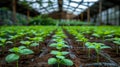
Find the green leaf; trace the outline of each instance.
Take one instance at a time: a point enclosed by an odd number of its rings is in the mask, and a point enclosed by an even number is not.
[[[112,42],[116,44],[116,45],[120,45],[120,41],[114,41]]]
[[[7,43],[14,44],[12,43],[14,42],[10,41],[5,42]]]
[[[57,45],[57,43],[53,43],[48,46],[52,47],[56,47]]]
[[[62,50],[62,55],[66,55],[70,53],[69,52],[63,51]]]
[[[73,65],[73,62],[71,60],[67,59],[62,59],[62,62],[64,65],[71,66]]]
[[[1,44],[0,42],[0,46],[3,46],[2,42]]]
[[[33,43],[29,46],[33,46],[34,47],[39,45],[39,43]]]
[[[98,37],[99,39],[100,35],[96,33],[95,33],[91,35],[97,37]]]
[[[55,58],[52,58],[48,59],[48,64],[51,64],[49,65],[54,64],[57,62],[57,59]]]
[[[53,49],[50,53],[50,54],[57,55],[59,51],[54,51]]]
[[[14,47],[8,50],[11,52],[13,52],[17,53],[21,50],[17,47]]]
[[[5,60],[9,63],[12,62],[17,61],[18,60],[20,56],[16,54],[8,54],[10,55],[6,56]]]
[[[28,45],[32,42],[29,41],[20,41],[21,44]]]
[[[106,46],[102,46],[101,49],[110,48],[112,47]]]
[[[21,49],[25,49],[27,47],[23,46],[20,46],[17,48]]]
[[[7,42],[6,41],[6,39],[1,39],[0,41],[3,43]]]
[[[20,50],[20,54],[24,55],[33,54],[34,52],[32,50],[28,49],[22,49],[24,50]]]
[[[66,57],[62,56],[55,56],[60,59],[64,59]]]
[[[56,48],[60,50],[63,48],[58,46]]]

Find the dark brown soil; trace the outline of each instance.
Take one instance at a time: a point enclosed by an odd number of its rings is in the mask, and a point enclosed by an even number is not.
[[[76,40],[74,36],[70,34],[65,30],[64,31],[67,36],[67,38],[65,40],[68,44],[70,47],[62,50],[65,50],[70,52],[70,54],[66,56],[69,60],[70,58],[74,63],[74,65],[72,66],[65,66],[63,65],[59,67],[113,67],[111,66],[93,66],[95,65],[87,66],[87,64],[97,63],[96,62],[96,58],[97,60],[96,53],[94,50],[91,50],[91,58],[88,58],[88,50],[81,45],[84,44],[80,42],[76,42]],[[19,67],[58,67],[55,65],[48,65],[48,63],[47,62],[49,58],[53,57],[53,55],[49,54],[51,53],[49,52],[55,48],[50,48],[48,45],[53,42],[50,40],[52,39],[52,35],[54,35],[54,31],[51,35],[45,38],[44,42],[41,42],[39,47],[30,48],[35,52],[35,54],[26,56],[22,56],[20,60],[19,61]],[[16,62],[12,63],[9,63],[9,64],[4,61],[6,59],[4,59],[7,54],[9,54],[7,50],[4,55],[0,55],[0,67],[16,67]],[[107,53],[112,57],[113,61],[115,61],[115,62],[120,64],[120,54],[118,55],[116,55],[114,47],[113,49],[109,49],[103,50]],[[109,63],[111,62],[103,57],[104,56],[99,55],[100,59],[99,58],[99,62],[104,62]],[[93,42],[102,42],[100,39],[91,39],[88,41]],[[112,46],[115,45],[109,42],[104,42],[106,44],[109,46]],[[89,38],[91,36],[87,35],[85,36]],[[6,48],[7,49],[10,47]],[[18,44],[19,46],[19,43]]]

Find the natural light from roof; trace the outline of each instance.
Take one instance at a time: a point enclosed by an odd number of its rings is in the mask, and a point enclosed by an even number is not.
[[[91,6],[95,3],[93,2],[97,2],[99,0],[83,0],[83,3],[79,4],[82,0],[70,0],[72,1],[68,0],[63,0],[63,10],[68,12],[69,13],[74,13],[72,14],[78,15],[82,12],[86,10],[88,7],[85,5],[88,5],[87,1],[88,2],[90,2],[92,3],[89,3],[89,6]],[[52,12],[60,10],[57,8],[59,8],[58,5],[58,0],[50,0],[52,2],[52,4],[50,7],[48,3],[49,0],[44,0],[42,0],[42,6],[38,3],[35,2],[39,0],[26,0],[29,2],[27,3],[33,2],[33,3],[29,5],[33,8],[34,8],[34,9],[42,14],[48,14]],[[24,0],[20,0],[22,1]]]

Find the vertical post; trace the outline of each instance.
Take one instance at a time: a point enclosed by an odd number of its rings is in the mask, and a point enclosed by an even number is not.
[[[116,14],[116,7],[115,7],[113,12],[114,16],[114,19],[113,19],[115,23],[115,25],[118,25]]]
[[[120,4],[119,6],[119,26],[120,24]]]
[[[83,13],[81,13],[81,21],[83,21]]]
[[[107,9],[107,11],[106,14],[107,12],[106,16],[107,20],[106,21],[107,23],[105,24],[109,24],[109,13]]]
[[[90,12],[89,3],[88,1],[88,5],[87,16],[87,21],[90,22]]]
[[[15,24],[17,20],[16,19],[16,0],[14,0],[12,1],[13,7],[12,5],[13,13],[13,20],[14,24]]]
[[[99,21],[101,25],[102,22],[102,0],[99,0]]]
[[[29,24],[30,12],[27,8],[27,21]]]
[[[78,21],[80,19],[78,14]]]

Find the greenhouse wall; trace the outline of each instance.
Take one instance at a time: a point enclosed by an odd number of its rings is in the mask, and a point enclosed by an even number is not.
[[[94,20],[96,19],[97,25],[101,24],[100,23],[99,21],[101,20],[99,18],[101,14],[102,18],[102,24],[111,25],[120,25],[120,18],[119,20],[120,15],[119,17],[120,13],[119,6],[115,6],[115,7],[110,8],[102,12],[102,13],[95,16],[93,16],[98,18],[91,18],[93,19],[91,20],[95,19]]]
[[[12,11],[9,10],[5,8],[0,8],[0,24],[4,25],[3,24],[9,25],[13,25],[14,24],[13,19],[13,15]],[[24,15],[19,13],[16,13],[16,18],[17,22],[15,24],[19,25],[23,25],[26,24],[27,18],[28,17]]]

